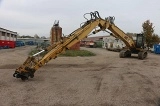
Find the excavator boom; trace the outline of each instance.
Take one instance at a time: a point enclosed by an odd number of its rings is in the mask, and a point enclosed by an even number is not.
[[[119,38],[125,43],[128,48],[128,50],[135,49],[136,49],[136,46],[134,41],[129,37],[121,30],[114,24],[112,16],[105,19],[102,19],[97,11],[94,12],[88,13],[91,17],[91,19],[87,19],[87,21],[79,28],[74,31],[70,34],[64,39],[60,41],[55,44],[53,44],[45,49],[33,55],[28,57],[24,63],[19,67],[18,67],[13,75],[13,76],[17,78],[22,78],[20,79],[25,80],[29,78],[29,77],[33,78],[34,76],[35,71],[36,71],[47,63],[52,59],[54,59],[61,53],[67,49],[68,49],[81,40],[85,38],[93,31],[94,34],[99,32],[100,31],[104,31],[107,29],[111,31],[115,36]],[[41,59],[37,59],[37,55],[41,54],[41,53],[45,52],[45,54]],[[99,29],[96,29],[96,27],[99,27]]]

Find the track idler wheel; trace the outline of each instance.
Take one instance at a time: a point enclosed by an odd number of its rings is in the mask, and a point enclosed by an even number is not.
[[[126,56],[125,51],[121,50],[123,51],[120,51],[119,56],[121,58],[125,58]]]
[[[28,80],[28,77],[25,76],[21,76],[21,80],[24,80],[22,81]]]
[[[120,50],[119,56],[120,58],[131,57],[131,52],[128,50],[122,50],[121,52]]]
[[[142,60],[146,58],[148,54],[147,51],[140,51],[138,54],[138,58]]]

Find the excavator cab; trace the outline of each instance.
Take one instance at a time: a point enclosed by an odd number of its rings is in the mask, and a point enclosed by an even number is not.
[[[136,41],[136,48],[144,48],[144,38],[143,34],[137,34]]]

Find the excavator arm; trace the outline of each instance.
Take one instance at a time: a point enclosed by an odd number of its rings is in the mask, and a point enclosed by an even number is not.
[[[81,27],[74,31],[70,34],[64,39],[46,48],[46,49],[39,52],[33,55],[28,57],[24,63],[19,67],[18,67],[13,75],[13,76],[17,78],[22,78],[20,79],[25,80],[29,78],[29,77],[32,78],[34,77],[35,70],[36,71],[41,67],[45,65],[47,63],[52,59],[54,59],[61,53],[67,49],[68,49],[74,45],[74,44],[87,37],[91,32],[94,34],[99,32],[100,31],[104,31],[107,29],[111,31],[114,35],[118,37],[126,44],[128,48],[135,48],[135,44],[131,38],[129,37],[121,30],[116,26],[115,26],[111,17],[104,19],[102,19],[97,11],[89,13],[91,17],[91,19],[87,19],[87,20]],[[46,53],[45,54],[41,59],[37,58],[37,54],[38,55],[42,53]],[[99,27],[99,29],[96,29],[96,27]]]

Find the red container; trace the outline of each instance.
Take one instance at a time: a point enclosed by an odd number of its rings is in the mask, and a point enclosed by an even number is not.
[[[0,45],[1,47],[5,46],[5,41],[4,40],[0,40]]]
[[[7,46],[8,44],[9,48],[15,48],[15,41],[7,41]]]
[[[15,48],[15,41],[10,41],[4,40],[0,40],[0,47],[4,48],[3,47]]]
[[[77,42],[77,43],[73,45],[70,49],[71,50],[80,50],[80,42]]]

